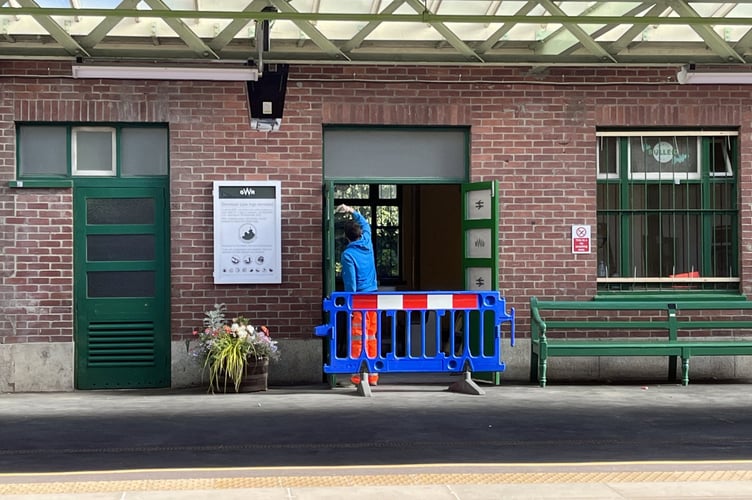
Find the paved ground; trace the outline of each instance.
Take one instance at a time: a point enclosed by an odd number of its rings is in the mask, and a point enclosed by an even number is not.
[[[484,386],[486,395],[473,396],[445,391],[456,376],[382,376],[381,384],[373,389],[373,398],[360,398],[353,389],[317,387],[273,388],[266,393],[209,395],[201,390],[107,391],[42,394],[0,394],[0,496],[24,498],[204,498],[221,489],[223,498],[340,498],[357,494],[357,498],[455,498],[752,498],[752,390],[746,383],[674,385],[551,385],[544,389],[531,385]]]

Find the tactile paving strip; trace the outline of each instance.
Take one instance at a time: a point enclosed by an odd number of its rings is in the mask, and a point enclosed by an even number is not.
[[[688,471],[678,471],[548,472],[464,473],[437,473],[317,475],[274,475],[262,477],[227,477],[205,478],[91,481],[65,480],[65,476],[54,482],[14,482],[0,483],[0,494],[74,494],[131,491],[171,491],[264,488],[346,487],[361,486],[407,486],[485,484],[594,483],[708,482],[752,481],[752,470],[692,470]],[[183,470],[184,475],[190,475],[190,470]]]

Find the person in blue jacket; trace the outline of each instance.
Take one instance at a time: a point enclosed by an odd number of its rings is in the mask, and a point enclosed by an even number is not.
[[[337,213],[350,213],[353,219],[345,221],[344,230],[348,243],[341,256],[342,274],[345,292],[376,292],[378,288],[374,254],[371,233],[371,227],[367,219],[351,207],[343,204],[337,207]],[[370,358],[375,358],[378,350],[377,339],[377,315],[375,311],[365,311],[365,325],[366,355]],[[363,314],[359,311],[354,311],[352,317],[351,357],[356,358],[361,355],[363,347]],[[369,374],[368,381],[370,385],[376,385],[378,381],[378,374]],[[360,374],[351,376],[351,383],[360,384]]]

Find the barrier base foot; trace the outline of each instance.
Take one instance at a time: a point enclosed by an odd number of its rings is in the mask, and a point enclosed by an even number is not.
[[[363,397],[372,397],[371,389],[368,381],[368,377],[369,373],[365,371],[365,367],[361,367],[362,370],[359,375],[360,378],[359,383],[356,384],[357,394]]]
[[[359,396],[371,398],[372,394],[371,389],[367,378],[367,374],[363,373],[365,374],[361,374],[361,378],[360,382],[356,386],[357,392]]]
[[[451,384],[448,390],[451,392],[456,392],[473,395],[484,395],[485,391],[478,386],[475,382],[471,380],[471,373],[467,371],[464,373],[463,380]]]

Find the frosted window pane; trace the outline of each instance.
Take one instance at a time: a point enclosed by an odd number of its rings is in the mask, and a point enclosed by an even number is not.
[[[130,177],[139,176],[163,176],[168,174],[168,134],[166,128],[122,128],[120,148],[121,152],[121,175]]]
[[[61,126],[21,126],[18,131],[19,163],[19,173],[20,177],[29,176],[67,176],[67,147],[66,128]]]
[[[384,180],[393,183],[396,179],[417,180],[442,179],[465,182],[468,162],[468,140],[467,129],[458,127],[454,129],[435,128],[417,129],[333,129],[324,131],[324,172],[326,180],[349,179],[367,179],[373,182]]]
[[[80,173],[83,172],[110,172],[114,174],[113,155],[113,131],[108,130],[98,131],[93,131],[77,130],[75,134],[75,170]]]

